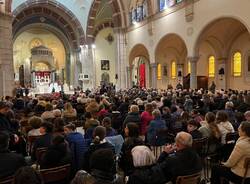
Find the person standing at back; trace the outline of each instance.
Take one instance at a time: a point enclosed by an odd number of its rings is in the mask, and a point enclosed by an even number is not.
[[[5,177],[13,175],[17,169],[21,167],[26,165],[24,158],[24,157],[15,153],[10,152],[8,148],[9,146],[10,137],[9,137],[8,133],[1,131],[0,132],[0,179],[4,178]]]

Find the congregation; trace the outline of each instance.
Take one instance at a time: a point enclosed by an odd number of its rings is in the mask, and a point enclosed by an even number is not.
[[[217,184],[224,178],[223,183],[230,181],[240,184],[244,179],[246,184],[249,180],[250,172],[245,173],[244,162],[250,155],[250,95],[248,91],[236,91],[232,90],[211,92],[203,89],[197,90],[174,89],[162,90],[134,88],[116,92],[112,89],[107,90],[104,88],[96,91],[77,92],[73,95],[57,94],[40,95],[35,98],[24,97],[19,94],[14,98],[6,97],[0,103],[0,180],[9,178],[16,184],[52,183],[46,181],[47,176],[41,173],[50,169],[64,167],[68,168],[63,178],[53,183],[64,183],[81,184],[85,183],[104,184],[124,183],[133,184],[158,184],[170,182],[176,183],[180,176],[193,175],[198,173],[201,178],[201,173],[207,169],[211,170],[211,177],[207,175],[202,176],[202,181]],[[235,136],[233,144],[228,144],[228,133]],[[208,155],[211,160],[209,169],[204,159]],[[194,146],[197,140],[203,140],[201,148]]]

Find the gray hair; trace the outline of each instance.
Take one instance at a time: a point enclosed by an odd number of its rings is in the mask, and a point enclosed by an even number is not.
[[[183,132],[180,132],[177,134],[175,139],[176,141],[177,142],[182,145],[186,147],[192,147],[193,141],[191,134],[187,133],[182,131]]]
[[[160,110],[156,109],[152,112],[152,115],[155,117],[160,117],[161,115],[161,114]]]
[[[234,106],[233,102],[229,101],[227,103],[226,101],[225,108],[226,109],[233,108]]]
[[[150,149],[146,146],[142,146],[144,145],[140,146],[137,146],[133,148],[131,152],[132,154],[133,159],[133,163],[134,167],[140,167],[153,165],[156,161],[156,159],[154,155]]]

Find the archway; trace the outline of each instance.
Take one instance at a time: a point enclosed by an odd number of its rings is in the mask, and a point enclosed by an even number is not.
[[[103,1],[98,0],[94,0],[92,4],[91,8],[89,12],[86,35],[87,39],[87,43],[91,44],[92,43],[94,42],[96,36],[101,29],[109,27],[113,27],[118,28],[125,27],[126,24],[127,26],[126,19],[126,14],[125,14],[123,2],[120,0],[101,0]],[[107,4],[110,9],[109,13],[112,13],[112,15],[107,17],[109,18],[105,20],[98,21],[98,16],[103,13],[99,13],[102,12],[102,8],[105,8],[105,4]],[[103,16],[105,17],[106,15]]]
[[[207,76],[209,81],[209,86],[214,80],[218,89],[226,89],[230,88],[235,89],[249,89],[250,79],[250,67],[248,71],[248,60],[250,49],[250,35],[246,27],[243,23],[238,20],[234,18],[227,17],[225,18],[220,18],[213,21],[206,26],[200,34],[196,42],[195,47],[195,55],[200,56],[197,65],[197,75],[203,75]],[[237,65],[234,57],[236,53],[240,53],[240,60]],[[214,57],[214,61],[210,60]],[[235,73],[237,69],[238,73]]]
[[[143,87],[147,87],[145,88],[151,87],[151,80],[150,82],[151,76],[149,56],[149,53],[145,46],[141,44],[138,44],[133,47],[130,52],[129,59],[130,75],[128,80],[131,81],[132,81],[132,85]]]
[[[189,71],[188,70],[187,55],[187,50],[186,45],[182,38],[179,35],[175,34],[168,34],[162,38],[158,44],[155,51],[155,59],[157,63],[157,84],[158,88],[161,88],[166,89],[168,85],[172,85],[174,87],[176,86],[178,82],[183,82],[183,77],[187,75],[188,75]]]
[[[79,85],[78,80],[78,74],[81,73],[82,68],[79,57],[80,45],[85,45],[85,37],[84,32],[80,23],[73,13],[63,5],[58,2],[51,0],[45,1],[40,0],[36,1],[28,1],[22,4],[16,8],[13,12],[14,19],[13,20],[13,35],[14,41],[21,34],[26,31],[30,29],[35,29],[46,32],[51,35],[51,34],[58,38],[58,39],[62,44],[57,46],[63,46],[60,50],[64,51],[64,54],[61,54],[62,60],[59,61],[65,64],[57,69],[60,70],[60,81],[66,85],[64,89],[69,89],[69,86],[75,87]]]

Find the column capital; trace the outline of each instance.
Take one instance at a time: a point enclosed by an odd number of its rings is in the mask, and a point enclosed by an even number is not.
[[[150,63],[150,66],[153,68],[157,68],[157,63]]]
[[[194,63],[198,62],[198,61],[200,57],[198,56],[191,56],[187,57],[188,61],[191,61],[189,62]]]

